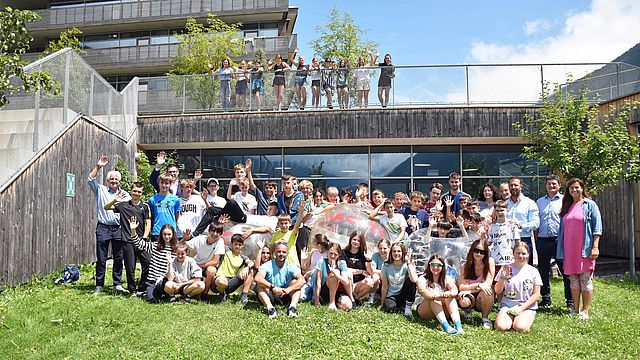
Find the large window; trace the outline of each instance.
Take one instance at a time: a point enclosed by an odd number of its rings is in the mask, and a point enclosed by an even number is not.
[[[284,162],[284,171],[303,178],[312,177],[335,177],[364,178],[368,177],[368,149],[364,147],[360,148],[355,148],[346,147],[342,148],[323,148],[285,149]]]
[[[435,177],[448,176],[451,172],[460,171],[460,146],[413,146],[413,177]]]

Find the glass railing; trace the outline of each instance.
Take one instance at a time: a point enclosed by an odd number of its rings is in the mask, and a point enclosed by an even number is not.
[[[49,73],[59,83],[60,93],[56,95],[44,92],[17,92],[8,96],[9,103],[0,110],[0,190],[7,186],[7,181],[17,175],[37,154],[57,137],[63,129],[81,114],[100,123],[124,139],[128,139],[135,130],[138,100],[137,77],[121,92],[118,92],[78,55],[69,49],[64,49],[28,65],[24,67],[25,72],[41,71]],[[19,78],[13,78],[10,80],[19,85]]]
[[[42,21],[30,24],[28,29],[37,30],[56,28],[65,28],[75,26],[87,26],[93,24],[143,22],[156,19],[183,18],[187,16],[196,17],[205,16],[210,12],[220,15],[249,11],[254,12],[269,9],[287,9],[289,5],[289,0],[165,0],[161,1],[153,0],[140,0],[138,1],[118,1],[103,3],[70,4],[66,6],[36,11],[42,17]]]
[[[251,80],[247,82],[245,95],[237,95],[243,88],[236,75],[228,82],[221,82],[219,77],[212,74],[140,78],[139,114],[176,114],[205,112],[256,111],[314,109],[341,109],[395,107],[454,106],[538,106],[544,84],[560,84],[562,90],[574,91],[587,87],[590,101],[599,102],[617,98],[640,91],[640,68],[624,63],[574,63],[570,64],[510,64],[462,65],[395,66],[390,74],[390,85],[387,98],[384,81],[385,75],[380,80],[381,68],[377,67],[313,70],[301,77],[296,76],[296,70],[284,71],[284,91],[278,107],[273,72],[263,72],[261,89],[256,88],[256,82]]]

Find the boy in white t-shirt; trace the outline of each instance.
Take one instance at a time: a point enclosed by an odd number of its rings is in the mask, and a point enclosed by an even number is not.
[[[203,292],[206,296],[211,287],[217,271],[217,268],[220,263],[220,258],[225,252],[225,248],[224,241],[221,236],[223,233],[223,226],[219,224],[211,224],[208,231],[208,235],[200,235],[186,242],[189,250],[189,254],[193,256],[197,264],[202,270],[205,277],[205,286]]]
[[[520,233],[518,224],[512,221],[507,221],[508,204],[506,202],[501,200],[496,202],[494,208],[497,221],[490,225],[487,233],[490,246],[491,255],[497,266],[509,264],[513,263],[513,249],[520,238]]]
[[[187,245],[181,242],[176,249],[176,256],[174,260],[169,262],[169,268],[166,276],[168,280],[164,287],[165,292],[171,295],[171,303],[176,301],[176,294],[184,295],[187,302],[193,297],[200,294],[204,290],[205,284],[202,280],[202,270],[192,257],[187,256]],[[167,253],[167,257],[171,258],[171,254]]]
[[[407,237],[406,232],[407,224],[406,220],[402,214],[396,213],[394,211],[394,207],[391,201],[386,198],[382,203],[375,208],[370,214],[370,219],[378,219],[383,226],[387,229],[391,237],[392,244],[402,241]],[[384,214],[380,215],[377,213],[382,209],[384,210]]]
[[[180,183],[182,191],[180,202],[180,215],[177,222],[178,231],[178,237],[183,237],[186,230],[194,231],[205,214],[207,207],[205,202],[200,196],[192,195],[194,188],[194,181],[191,179],[183,179]]]
[[[234,194],[232,199],[239,205],[243,212],[247,215],[255,215],[257,211],[257,205],[258,207],[257,199],[252,195],[248,193],[249,185],[249,180],[245,178],[239,181],[240,190]]]

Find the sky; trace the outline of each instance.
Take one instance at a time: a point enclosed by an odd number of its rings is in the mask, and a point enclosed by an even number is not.
[[[365,38],[379,43],[380,54],[391,53],[394,65],[479,64],[515,64],[609,62],[640,41],[640,0],[570,0],[502,1],[414,1],[401,0],[391,1],[324,1],[290,0],[290,6],[298,6],[299,13],[295,29],[301,54],[309,58],[314,55],[307,41],[318,37],[315,28],[327,22],[329,13],[334,6],[349,13],[360,27],[367,30]],[[517,100],[537,97],[540,90],[540,66],[520,67],[471,67],[469,71],[469,89],[472,100],[483,101],[505,97]],[[405,69],[403,73],[398,72],[394,89],[396,101],[407,100],[464,101],[466,93],[464,66],[459,68]],[[543,69],[545,81],[562,82],[569,73],[578,77],[603,65],[587,66],[548,66]]]

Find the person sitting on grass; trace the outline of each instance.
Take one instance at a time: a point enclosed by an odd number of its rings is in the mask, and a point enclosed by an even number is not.
[[[500,306],[500,310],[496,318],[495,326],[498,331],[507,331],[512,329],[517,332],[528,333],[534,321],[538,307],[537,302],[540,297],[542,282],[540,274],[536,268],[528,264],[529,254],[529,248],[527,244],[523,242],[518,242],[514,249],[515,262],[509,265],[503,265],[496,277],[495,292],[498,294],[503,294]]]
[[[248,303],[248,293],[253,281],[253,272],[251,270],[254,264],[254,262],[246,256],[241,254],[245,241],[242,234],[234,234],[231,238],[231,250],[226,252],[219,267],[215,281],[215,285],[221,297],[221,302],[225,302],[228,295],[232,293],[242,286],[242,292],[240,297],[240,301],[243,305]]]
[[[377,244],[378,251],[373,253],[370,264],[372,272],[372,279],[376,282],[380,282],[382,269],[389,256],[389,252],[391,247],[391,242],[387,239],[381,239]],[[374,304],[375,300],[376,291],[369,292],[369,298],[365,306],[371,306]]]
[[[261,265],[255,279],[258,290],[258,299],[266,306],[269,318],[273,319],[277,317],[277,312],[274,305],[288,305],[288,317],[298,317],[297,304],[301,295],[301,289],[305,283],[299,267],[294,265],[287,261],[289,254],[289,249],[287,244],[283,242],[277,242],[273,248],[276,258]]]
[[[348,290],[348,294],[354,303],[371,292],[375,292],[378,286],[378,282],[371,277],[372,273],[370,263],[365,255],[366,247],[366,243],[364,235],[361,231],[356,230],[350,234],[348,245],[342,251],[341,259],[345,261],[349,270],[350,282],[351,284]]]
[[[408,253],[405,245],[397,243],[391,246],[390,255],[382,268],[381,275],[381,306],[382,310],[392,312],[403,311],[406,317],[412,318],[413,316],[411,308],[415,299],[416,289],[416,282],[418,278],[415,267],[411,262],[411,252]]]
[[[290,231],[291,223],[291,216],[289,215],[283,214],[278,217],[278,229],[274,234],[271,241],[272,243],[285,242],[289,248],[287,261],[300,268],[301,265],[297,253],[296,242],[298,235],[298,230],[302,220],[305,215],[304,212],[304,202],[298,202],[298,215],[295,224]]]
[[[218,224],[210,224],[208,230],[208,235],[200,235],[186,242],[188,248],[190,253],[194,258],[198,266],[201,268],[205,278],[205,285],[203,292],[206,297],[211,287],[214,279],[216,275],[221,256],[225,254],[225,246],[224,241],[221,236],[224,230],[222,225]]]
[[[461,279],[458,288],[458,301],[460,308],[465,311],[465,320],[470,323],[472,319],[471,311],[474,307],[482,313],[482,325],[484,329],[492,329],[492,324],[488,317],[494,302],[494,295],[492,289],[492,284],[495,273],[495,262],[489,254],[487,240],[477,239],[471,245],[464,264],[461,269]]]
[[[314,303],[317,307],[322,303],[328,304],[329,310],[336,310],[338,307],[347,311],[352,309],[352,302],[350,298],[344,290],[350,288],[350,283],[348,269],[345,261],[340,259],[340,255],[342,251],[339,244],[335,243],[330,243],[328,250],[328,256],[317,262],[316,271],[317,271],[314,285],[315,295]]]
[[[150,302],[157,302],[164,296],[168,294],[163,290],[168,280],[166,276],[168,272],[172,253],[176,251],[178,241],[175,228],[170,224],[165,224],[160,230],[160,237],[157,242],[148,242],[139,238],[136,230],[139,224],[137,219],[134,215],[130,220],[130,227],[132,236],[131,240],[139,250],[151,253],[151,258],[147,282],[147,300]]]
[[[428,261],[424,274],[419,277],[417,284],[418,291],[424,300],[417,306],[417,312],[420,319],[427,320],[437,319],[444,331],[450,334],[464,334],[461,324],[456,298],[458,291],[454,279],[446,275],[444,268],[446,263],[442,257],[436,254],[431,256]],[[454,327],[451,327],[447,319],[446,312],[454,323]]]
[[[170,260],[170,253],[165,253],[169,262],[169,269],[166,276],[167,280],[164,287],[164,291],[171,295],[171,302],[177,301],[176,294],[185,295],[185,302],[189,302],[194,297],[200,294],[204,290],[205,284],[202,280],[202,270],[192,257],[187,256],[187,245],[184,243],[179,243],[176,248],[176,258],[171,262]]]

